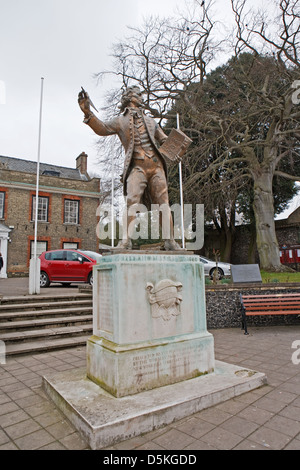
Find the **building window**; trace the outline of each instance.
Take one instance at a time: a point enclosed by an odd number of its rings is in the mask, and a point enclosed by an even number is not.
[[[65,199],[64,202],[64,223],[73,224],[79,224],[79,201],[77,200],[73,200]]]
[[[37,257],[38,257],[45,251],[47,251],[48,243],[47,241],[37,241]],[[30,258],[33,258],[34,254],[34,241],[33,239],[30,243]]]
[[[63,248],[66,249],[75,249],[77,250],[79,246],[79,244],[75,242],[76,243],[70,242],[63,242]]]
[[[39,196],[38,199],[38,222],[48,222],[48,217],[49,197]],[[35,222],[36,208],[36,198],[34,195],[32,198],[32,215],[31,220]]]
[[[4,218],[5,200],[5,192],[0,192],[0,219],[3,219]]]

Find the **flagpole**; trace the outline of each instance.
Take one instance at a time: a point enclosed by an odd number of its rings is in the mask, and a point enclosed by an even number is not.
[[[37,236],[38,214],[38,209],[39,187],[40,160],[41,138],[42,116],[43,92],[44,79],[42,76],[41,81],[40,106],[39,121],[38,147],[37,163],[36,186],[35,211],[35,218],[34,241],[34,252],[33,257],[30,261],[29,274],[29,294],[40,294],[40,260],[37,256]]]
[[[182,163],[180,160],[179,165],[179,174],[180,192],[180,196],[181,216],[181,223],[182,243],[182,248],[185,249],[185,245],[184,226],[184,219],[183,200],[183,193],[182,174]],[[180,130],[180,124],[179,117],[179,113],[177,113],[177,129]]]
[[[111,174],[112,172],[111,181],[111,224],[112,229],[111,232],[111,245],[113,249],[114,247],[114,160],[113,153],[112,151],[111,166]]]
[[[38,210],[39,178],[40,160],[41,138],[41,134],[42,116],[43,94],[43,92],[44,78],[41,78],[41,85],[40,106],[39,127],[38,147],[37,168],[36,189],[36,195],[35,216],[35,224],[34,245],[34,257],[36,260],[37,254],[37,236],[38,214]]]

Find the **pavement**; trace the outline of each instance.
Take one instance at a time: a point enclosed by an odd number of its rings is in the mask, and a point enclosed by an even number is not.
[[[20,296],[24,296],[29,295],[29,277],[20,277],[18,278],[0,278],[0,295],[5,297]],[[88,284],[72,284],[68,286],[57,283],[51,285],[47,288],[41,288],[39,294],[34,294],[38,296],[47,295],[51,296],[57,294],[74,293],[74,294],[78,293],[78,289],[84,286],[88,286]]]
[[[271,327],[249,328],[250,335],[246,336],[237,328],[211,330],[215,341],[215,359],[263,372],[267,375],[267,385],[187,417],[162,428],[119,443],[105,450],[124,452],[129,450],[164,451],[235,450],[300,450],[300,326]],[[42,387],[42,377],[46,374],[84,367],[86,362],[86,347],[70,349],[26,356],[7,358],[6,364],[0,364],[0,450],[89,450],[88,445],[78,432],[47,397]],[[16,286],[12,295],[16,295]],[[0,294],[2,282],[0,279]]]

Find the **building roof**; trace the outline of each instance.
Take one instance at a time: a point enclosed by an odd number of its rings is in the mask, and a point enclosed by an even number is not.
[[[276,227],[280,228],[284,228],[288,226],[291,227],[299,227],[300,225],[300,207],[299,207],[293,211],[289,216],[288,218],[275,220]]]
[[[40,163],[40,175],[56,176],[57,177],[76,180],[82,180],[87,181],[88,179],[86,175],[81,174],[78,169],[68,168],[50,164]],[[13,171],[23,172],[27,173],[36,174],[37,168],[37,162],[30,161],[12,157],[2,156],[0,154],[0,169],[5,169]]]

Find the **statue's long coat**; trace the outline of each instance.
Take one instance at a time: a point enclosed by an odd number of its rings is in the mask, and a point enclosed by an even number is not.
[[[93,115],[89,121],[88,124],[96,134],[101,136],[118,135],[119,138],[125,150],[125,158],[122,178],[124,186],[124,193],[126,196],[126,181],[130,170],[130,166],[133,154],[134,146],[134,126],[133,117],[128,108],[123,114],[107,122],[103,122]],[[160,153],[157,144],[161,145],[167,139],[166,135],[157,123],[152,117],[148,116],[143,113],[144,122],[151,142],[161,158],[166,175],[167,177],[167,166],[163,157]]]

